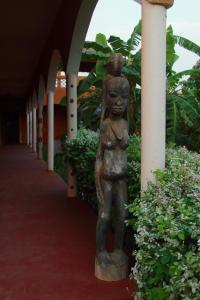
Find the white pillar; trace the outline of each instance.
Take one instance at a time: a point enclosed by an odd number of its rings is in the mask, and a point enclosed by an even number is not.
[[[39,100],[38,113],[38,159],[42,159],[42,155],[43,139],[43,102],[40,98]]]
[[[70,139],[72,139],[76,138],[77,132],[77,74],[71,73],[69,73],[67,77],[67,121],[67,134]]]
[[[166,105],[166,7],[159,5],[152,5],[147,0],[143,0],[142,3],[142,134],[141,132],[142,137],[141,170],[141,186],[142,190],[146,189],[148,181],[154,181],[155,179],[153,171],[157,169],[163,169],[165,166],[165,149]]]
[[[48,169],[49,171],[53,171],[54,167],[54,91],[49,91],[48,94],[48,135],[47,158]]]
[[[32,137],[33,129],[32,131],[33,127],[32,116],[32,110],[30,106],[29,117],[29,145],[31,149],[32,147]]]
[[[30,127],[29,129],[30,122],[29,117],[30,119],[29,114],[29,110],[27,105],[26,116],[26,124],[27,138],[27,146],[29,146],[29,139]]]
[[[37,120],[36,112],[36,108],[34,104],[33,103],[32,114],[33,121],[32,119],[33,125],[33,132],[32,139],[33,139],[32,143],[33,147],[32,146],[32,150],[35,154],[37,151],[37,123],[36,118]]]
[[[70,139],[72,139],[76,138],[77,132],[77,74],[73,73],[68,73],[67,80],[67,134]],[[67,171],[67,197],[77,197],[76,179],[73,172],[70,162],[68,162]]]

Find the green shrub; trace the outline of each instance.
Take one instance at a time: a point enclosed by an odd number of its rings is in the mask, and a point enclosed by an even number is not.
[[[47,145],[43,143],[42,146],[42,159],[45,161],[47,161]]]
[[[63,137],[62,141],[64,152],[65,160],[70,160],[73,166],[76,176],[77,180],[78,192],[80,198],[89,202],[96,211],[97,206],[97,202],[95,185],[94,176],[94,171],[96,155],[99,139],[99,133],[85,128],[80,128],[77,135],[76,139],[71,140],[66,137],[67,136]],[[129,146],[127,150],[128,162],[128,170],[129,172],[127,181],[132,183],[129,187],[130,193],[132,198],[137,196],[139,192],[140,188],[139,178],[140,166],[140,139],[136,136],[132,136],[130,139]]]
[[[54,171],[58,173],[66,182],[67,179],[67,164],[62,153],[57,153],[54,157]]]
[[[129,210],[133,217],[129,222],[136,232],[135,236],[138,249],[135,253],[136,264],[132,270],[132,275],[137,282],[138,291],[134,299],[157,300],[200,300],[200,154],[190,152],[184,148],[167,150],[167,166],[166,170],[162,172],[158,170],[155,172],[157,180],[156,184],[149,184],[147,191],[139,198],[129,206]]]
[[[57,172],[66,182],[67,176],[67,165],[64,159],[64,157],[62,153],[57,153],[54,157],[54,168],[55,172]],[[43,143],[42,148],[42,159],[45,161],[47,161],[47,145]]]
[[[69,160],[72,164],[76,175],[77,183],[78,194],[80,199],[88,201],[95,210],[96,208],[96,198],[94,178],[94,166],[96,153],[97,149],[98,139],[98,133],[91,130],[87,130],[82,127],[78,132],[76,139],[71,140],[64,136],[62,143],[63,143],[63,148],[65,159],[65,161]]]

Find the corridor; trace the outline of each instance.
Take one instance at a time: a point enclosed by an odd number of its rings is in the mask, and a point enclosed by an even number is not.
[[[93,212],[87,204],[74,199],[66,199],[66,184],[56,173],[47,171],[45,162],[37,160],[36,155],[31,152],[30,148],[23,146],[5,146],[0,149],[0,300],[118,300],[128,300],[132,291],[132,282],[126,280],[119,283],[108,283],[97,280],[94,276],[95,236],[96,218]]]

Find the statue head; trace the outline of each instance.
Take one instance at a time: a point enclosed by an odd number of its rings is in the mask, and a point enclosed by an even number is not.
[[[101,122],[105,118],[109,116],[116,116],[125,118],[127,121],[127,112],[129,96],[129,83],[126,78],[122,76],[122,67],[124,62],[122,54],[116,53],[112,53],[108,62],[106,66],[108,73],[107,77],[103,84],[103,106],[101,118]]]
[[[129,83],[127,79],[123,77],[110,77],[110,78],[106,80],[104,87],[104,103],[107,114],[111,115],[124,117],[126,114],[128,105],[129,95]]]

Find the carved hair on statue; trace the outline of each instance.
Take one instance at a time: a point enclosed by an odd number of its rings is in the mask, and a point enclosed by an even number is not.
[[[122,55],[123,54],[117,53],[112,53],[106,65],[107,73],[108,71],[108,77],[109,75],[114,76],[122,76],[122,68],[124,63],[124,59]]]

